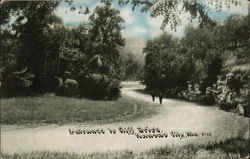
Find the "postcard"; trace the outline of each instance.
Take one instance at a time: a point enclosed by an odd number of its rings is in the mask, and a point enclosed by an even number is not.
[[[249,119],[250,115],[249,102],[250,97],[249,86],[250,74],[249,11],[250,3],[246,0],[52,0],[1,0],[0,7],[1,40],[0,45],[1,52],[0,57],[1,127],[1,159],[70,159],[177,159],[249,159]]]

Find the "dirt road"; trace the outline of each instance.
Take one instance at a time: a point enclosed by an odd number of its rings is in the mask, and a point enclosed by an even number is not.
[[[2,126],[1,131],[1,151],[7,153],[18,152],[41,151],[48,150],[53,151],[82,153],[101,152],[121,150],[133,150],[139,152],[155,147],[167,145],[174,146],[191,143],[203,143],[212,142],[220,140],[224,140],[228,138],[242,136],[240,137],[249,138],[249,118],[242,117],[235,114],[223,111],[213,106],[202,106],[192,103],[169,99],[164,99],[162,105],[159,105],[158,97],[155,103],[152,102],[151,96],[137,92],[136,89],[144,87],[136,83],[125,83],[122,91],[122,95],[148,102],[154,105],[158,113],[152,117],[148,117],[130,122],[119,122],[101,125],[96,124],[86,125],[81,124],[60,126],[56,125],[42,126],[35,128],[19,128],[11,126]],[[137,138],[136,134],[142,135],[138,130],[138,127],[158,128],[164,133],[168,134],[168,137],[160,138],[151,138],[145,139]],[[105,134],[87,134],[70,135],[69,130],[90,130],[103,129]],[[191,132],[201,135],[198,137],[189,137],[183,138],[171,136],[170,131],[181,133],[192,131]],[[132,127],[136,133],[128,136],[128,134],[119,132],[119,127]],[[211,136],[201,136],[202,132],[207,133],[211,133]],[[110,134],[109,129],[116,130],[116,134]]]

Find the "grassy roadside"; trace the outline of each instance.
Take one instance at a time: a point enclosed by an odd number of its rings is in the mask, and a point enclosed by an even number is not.
[[[52,94],[46,94],[41,96],[35,97],[17,97],[4,99],[1,99],[1,124],[31,124],[54,123],[63,124],[67,123],[78,122],[111,122],[125,120],[130,120],[149,115],[153,114],[154,110],[152,105],[146,103],[126,96],[122,97],[116,101],[95,101],[87,99],[83,99],[62,97],[56,96]]]
[[[237,138],[235,139],[230,139],[223,142],[216,143],[212,143],[205,145],[188,145],[180,147],[169,147],[157,148],[141,153],[136,153],[132,151],[124,151],[101,153],[85,154],[81,154],[62,152],[51,152],[47,151],[41,152],[21,153],[15,154],[2,154],[0,159],[60,159],[117,159],[202,159],[227,159],[246,158],[249,154],[249,141],[244,139]]]

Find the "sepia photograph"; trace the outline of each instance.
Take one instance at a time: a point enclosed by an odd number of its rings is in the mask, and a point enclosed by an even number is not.
[[[0,135],[1,159],[250,159],[250,15],[250,0],[245,0],[0,0]]]

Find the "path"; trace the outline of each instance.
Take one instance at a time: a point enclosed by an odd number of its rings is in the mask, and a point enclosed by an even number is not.
[[[193,103],[169,99],[164,99],[161,107],[157,98],[155,103],[152,102],[151,96],[137,92],[135,90],[143,87],[136,83],[125,83],[125,87],[121,90],[123,95],[142,100],[142,101],[154,104],[158,112],[156,115],[131,122],[119,122],[101,125],[69,125],[59,126],[55,125],[51,126],[43,126],[36,128],[25,128],[15,129],[10,126],[2,126],[1,135],[1,151],[10,153],[13,152],[18,152],[41,151],[48,150],[52,151],[84,153],[99,152],[122,150],[133,150],[138,152],[159,146],[170,145],[170,146],[191,143],[203,143],[224,140],[228,138],[241,136],[247,138],[249,135],[249,118],[242,117],[235,114],[220,110],[216,107],[201,106]],[[211,132],[212,136],[210,137],[205,137],[185,138],[183,139],[170,137],[158,139],[139,139],[134,135],[121,134],[119,133],[113,135],[108,132],[108,128],[117,130],[119,126],[126,127],[132,126],[133,128],[142,127],[158,127],[163,131],[168,133],[171,131],[183,132],[190,131],[199,133],[202,132]],[[75,130],[76,129],[86,130],[93,129],[104,129],[107,134],[99,135],[69,135],[69,129]]]

